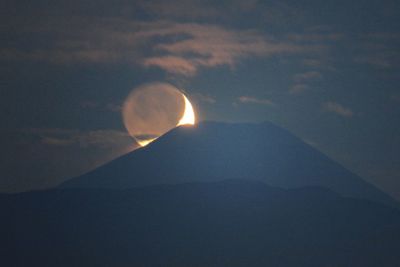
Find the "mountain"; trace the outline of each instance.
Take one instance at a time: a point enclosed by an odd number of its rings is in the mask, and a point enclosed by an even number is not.
[[[194,266],[243,267],[247,266],[302,267],[339,266],[364,267],[396,267],[400,261],[400,213],[396,202],[388,196],[285,130],[270,123],[256,124],[234,124],[205,122],[193,127],[180,127],[172,130],[146,147],[136,150],[84,175],[70,180],[55,189],[14,194],[0,194],[0,226],[1,266],[41,266],[45,267],[90,266],[104,267],[109,266],[181,267]]]
[[[193,127],[179,127],[172,130],[146,147],[136,150],[84,175],[69,180],[62,184],[61,188],[106,188],[125,189],[140,186],[162,184],[175,184],[188,182],[217,181],[228,179],[255,180],[262,181],[269,185],[285,188],[294,188],[308,186],[318,186],[325,187],[344,196],[368,199],[392,205],[398,205],[392,198],[350,171],[307,144],[289,132],[271,123],[253,124],[238,123],[234,124],[214,122],[203,122]]]
[[[0,222],[2,255],[0,262],[1,266],[41,266],[45,267],[90,266],[116,266],[176,267],[199,266],[237,267],[246,266],[303,267],[338,266],[367,267],[396,267],[400,261],[400,213],[397,209],[371,201],[345,197],[324,188],[310,187],[286,190],[269,186],[260,182],[230,180],[210,183],[192,183],[173,185],[162,185],[122,190],[112,189],[61,189],[5,195],[0,195],[0,208],[2,215]]]

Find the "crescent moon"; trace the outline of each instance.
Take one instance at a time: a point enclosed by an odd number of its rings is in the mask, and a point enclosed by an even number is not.
[[[181,118],[177,124],[176,127],[183,125],[194,125],[195,123],[195,115],[194,110],[192,105],[186,96],[182,93],[182,96],[184,100],[185,105],[184,112]],[[137,140],[140,146],[144,147],[145,146],[157,139],[158,138],[152,138],[154,139],[141,140]]]
[[[184,99],[185,107],[184,113],[182,117],[179,121],[177,125],[177,126],[186,125],[194,125],[195,123],[195,116],[192,104],[190,102],[187,97],[183,94],[182,95]]]

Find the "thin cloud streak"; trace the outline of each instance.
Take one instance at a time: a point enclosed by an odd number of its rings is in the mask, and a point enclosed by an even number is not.
[[[197,67],[191,61],[181,57],[173,56],[165,56],[161,57],[156,57],[148,58],[144,59],[143,64],[146,67],[153,67],[155,66],[165,70],[166,71],[172,74],[180,74],[186,76],[191,76],[195,75],[197,71]]]
[[[310,88],[309,85],[301,83],[299,84],[295,84],[290,88],[289,93],[292,94],[298,94],[302,93]]]
[[[307,72],[295,74],[293,78],[294,82],[294,83],[289,90],[289,94],[295,95],[298,94],[302,93],[310,89],[311,88],[311,84],[322,80],[323,76],[322,75],[319,71],[307,71]]]
[[[191,97],[192,97],[198,101],[210,104],[215,104],[217,102],[216,98],[212,97],[213,96],[197,93],[196,94],[192,94]]]
[[[258,98],[247,96],[240,96],[238,99],[239,102],[245,104],[255,104],[271,106],[275,105],[271,100],[264,98]]]
[[[400,44],[400,34],[392,32],[375,32],[361,35],[360,39],[360,43],[358,49],[358,53],[356,53],[354,58],[354,62],[361,64],[366,64],[373,67],[380,69],[392,69],[400,67],[400,53],[398,48]]]
[[[122,131],[107,129],[86,131],[71,129],[60,129],[56,128],[42,129],[36,129],[36,128],[22,131],[26,134],[30,134],[38,136],[40,139],[42,144],[56,146],[64,146],[77,145],[81,147],[89,147],[112,148],[116,146],[125,145],[125,144],[134,143],[133,139],[126,132]]]
[[[345,107],[342,105],[336,102],[326,102],[322,104],[323,110],[327,111],[328,112],[334,113],[340,116],[344,117],[349,118],[354,116],[354,112],[349,108]]]
[[[318,80],[322,79],[322,76],[320,72],[314,71],[308,71],[310,72],[300,73],[295,75],[294,77],[294,81],[297,82],[303,82],[313,80]]]

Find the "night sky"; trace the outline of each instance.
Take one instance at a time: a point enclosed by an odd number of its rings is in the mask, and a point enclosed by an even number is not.
[[[169,83],[184,91],[194,104],[199,119],[235,122],[257,122],[270,121],[290,131],[357,174],[400,200],[400,74],[400,4],[399,0],[311,1],[220,1],[172,0],[135,1],[115,0],[61,1],[39,0],[34,1],[2,0],[0,6],[1,35],[0,52],[0,99],[1,113],[0,192],[11,192],[50,187],[93,168],[135,148],[135,142],[127,133],[121,120],[121,105],[131,90],[144,84],[155,82]]]

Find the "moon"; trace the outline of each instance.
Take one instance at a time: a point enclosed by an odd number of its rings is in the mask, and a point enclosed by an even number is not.
[[[182,117],[179,121],[177,125],[177,126],[186,125],[194,125],[195,123],[195,115],[192,104],[190,102],[186,96],[182,93],[182,96],[184,100],[185,105],[185,109]]]
[[[179,121],[176,126],[189,125],[194,125],[195,123],[195,116],[192,104],[190,102],[186,96],[182,93],[181,92],[185,105],[185,107],[183,115]],[[140,146],[144,147],[145,146],[157,139],[158,137],[157,138],[153,138],[142,140],[137,140]]]
[[[124,125],[128,132],[136,141],[139,145],[143,147],[157,139],[157,138],[173,128],[183,125],[194,125],[196,121],[195,113],[192,105],[187,96],[180,90],[171,84],[163,83],[150,83],[138,87],[131,91],[124,103],[122,109],[122,114]]]

